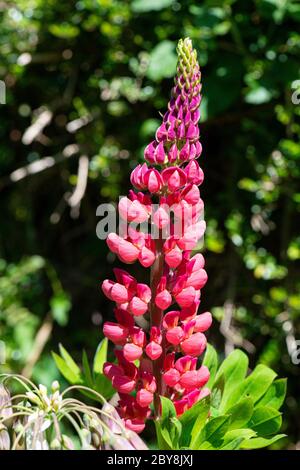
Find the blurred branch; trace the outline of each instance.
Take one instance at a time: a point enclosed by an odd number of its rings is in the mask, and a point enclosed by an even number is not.
[[[37,117],[35,121],[28,127],[24,133],[22,138],[22,142],[24,145],[28,145],[32,143],[42,132],[47,125],[51,122],[53,116],[53,112],[48,109],[49,108],[41,107],[40,109],[36,111],[37,115]]]
[[[78,130],[86,125],[92,121],[93,117],[90,115],[85,115],[81,117],[67,123],[66,127],[67,131],[71,133],[74,133]]]
[[[27,363],[22,372],[22,375],[27,378],[30,378],[34,367],[42,353],[44,348],[50,337],[53,327],[53,320],[50,314],[48,314],[45,319],[42,325],[38,331],[35,340],[32,350],[27,360]]]
[[[88,156],[82,155],[79,159],[77,179],[77,183],[75,189],[73,193],[67,200],[71,208],[71,217],[75,218],[79,218],[81,200],[83,199],[86,190],[88,177],[89,161]]]
[[[55,111],[62,106],[70,105],[73,97],[77,81],[78,75],[78,66],[74,66],[71,70],[69,78],[62,97],[55,99],[52,103],[47,106],[42,106],[38,109],[34,110],[33,115],[34,118],[32,123],[25,131],[22,138],[22,143],[25,145],[29,145],[35,140],[37,140],[42,133],[45,127],[49,125],[53,118]],[[27,56],[31,56],[28,53]]]
[[[231,325],[235,308],[234,304],[229,300],[227,300],[224,305],[224,316],[221,322],[220,328],[220,332],[222,333],[226,340],[225,345],[225,355],[227,356],[233,350],[235,346],[242,347],[250,354],[254,353],[256,349],[254,345],[250,342],[242,337],[240,333]]]
[[[31,163],[25,166],[21,167],[14,171],[7,177],[0,181],[0,189],[10,184],[18,182],[29,176],[39,173],[54,166],[59,163],[73,156],[79,152],[79,148],[77,144],[71,144],[66,146],[63,151],[55,156],[47,156]]]
[[[294,355],[296,351],[297,353],[298,345],[295,335],[295,331],[293,323],[290,318],[290,314],[288,310],[284,312],[283,312],[277,317],[277,321],[280,323],[285,336],[287,350],[290,357],[292,360],[293,355]]]

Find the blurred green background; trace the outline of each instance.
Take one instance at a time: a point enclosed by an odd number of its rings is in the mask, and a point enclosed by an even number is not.
[[[31,0],[1,1],[0,77],[6,84],[6,104],[0,104],[0,342],[0,352],[6,350],[6,360],[0,370],[18,372],[47,384],[59,375],[50,354],[62,342],[79,362],[83,347],[91,358],[100,340],[103,320],[112,317],[112,306],[100,292],[100,282],[111,275],[112,267],[118,263],[96,236],[96,207],[103,202],[115,201],[129,189],[129,173],[142,158],[145,145],[151,140],[167,104],[176,62],[175,45],[180,37],[189,36],[197,49],[203,76],[201,131],[204,150],[200,160],[206,176],[201,192],[205,205],[205,216],[208,226],[204,248],[209,281],[203,293],[203,310],[212,310],[215,320],[208,337],[222,357],[237,346],[248,352],[252,368],[259,360],[275,369],[281,377],[288,377],[288,394],[284,409],[284,432],[290,436],[279,445],[285,448],[300,448],[300,351],[300,236],[299,232],[300,192],[300,82],[300,2],[291,0],[209,0],[205,1],[147,0],[120,1],[116,0]],[[146,277],[138,265],[129,268],[136,276]]]

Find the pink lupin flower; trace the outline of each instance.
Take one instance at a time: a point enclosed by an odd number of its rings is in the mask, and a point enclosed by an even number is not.
[[[120,398],[118,406],[118,411],[120,415],[123,419],[126,427],[129,429],[138,433],[142,432],[145,427],[145,421],[150,414],[150,409],[147,407],[141,407],[138,403],[136,399],[132,396],[124,394],[120,394]]]
[[[190,408],[200,399],[201,399],[201,391],[198,389],[193,389],[195,390],[189,392],[184,395],[181,399],[174,401],[174,404],[178,417]]]
[[[162,229],[169,225],[170,219],[169,214],[164,205],[161,205],[155,212],[153,218],[153,220],[156,226],[160,229]]]
[[[150,285],[140,283],[122,268],[113,270],[117,281],[105,280],[102,284],[103,293],[118,306],[115,310],[117,322],[105,322],[103,332],[118,348],[114,351],[119,364],[106,363],[102,371],[112,382],[120,397],[117,409],[127,428],[139,433],[144,429],[146,420],[150,417],[152,402],[156,416],[160,414],[159,396],[163,394],[172,400],[179,416],[210,392],[205,386],[209,378],[209,370],[203,365],[197,369],[197,360],[204,352],[206,345],[205,331],[211,326],[212,318],[208,311],[197,315],[202,289],[207,281],[203,255],[191,253],[205,232],[206,224],[201,218],[204,206],[198,186],[203,182],[204,174],[196,160],[202,153],[198,124],[200,117],[199,107],[201,100],[201,76],[196,54],[189,39],[179,41],[177,72],[171,98],[161,124],[156,132],[154,140],[147,145],[144,152],[146,163],[140,164],[132,171],[130,180],[136,191],[130,190],[128,196],[120,199],[118,208],[120,216],[128,224],[127,233],[122,237],[112,232],[107,239],[108,248],[123,262],[129,264],[137,261],[145,268],[151,267]],[[149,314],[150,327],[148,332],[135,324],[136,317]],[[138,224],[150,224],[157,236],[144,233]],[[174,310],[168,311],[172,304],[177,304]]]
[[[201,314],[196,316],[195,319],[195,324],[194,331],[197,332],[203,332],[207,331],[210,327],[212,323],[212,316],[210,312],[205,312]]]
[[[182,260],[182,251],[178,246],[174,237],[170,237],[164,244],[163,248],[165,256],[165,260],[167,264],[170,268],[177,268],[180,264]]]
[[[193,334],[188,338],[184,340],[181,344],[181,348],[184,353],[193,356],[200,356],[204,351],[205,350],[207,341],[205,335],[202,335],[204,334],[199,332],[194,334]]]
[[[113,282],[113,281],[112,281],[107,280],[103,281],[102,286],[103,291],[107,297],[111,300],[115,301],[117,303],[121,304],[128,301],[129,297],[129,292],[126,288],[126,287],[118,283]]]
[[[149,216],[147,209],[140,201],[136,200],[132,201],[129,198],[125,197],[120,200],[118,208],[120,213],[121,217],[129,222],[133,221],[137,223],[145,222]]]
[[[172,302],[172,297],[170,293],[166,287],[167,281],[167,280],[166,276],[162,276],[160,281],[157,287],[157,293],[155,298],[155,302],[156,306],[163,310],[167,309],[171,304]]]
[[[181,327],[177,326],[178,327],[171,328],[167,330],[166,334],[166,338],[169,343],[175,346],[179,345],[182,341],[185,335],[183,330]]]
[[[145,184],[147,189],[152,193],[158,193],[161,189],[163,185],[163,181],[162,177],[159,172],[155,169],[149,169],[145,174],[143,180]]]
[[[144,331],[140,328],[135,326],[130,329],[127,339],[131,342],[127,342],[124,346],[123,351],[124,356],[127,361],[132,362],[138,359],[142,356],[146,340]]]
[[[164,183],[167,187],[170,192],[174,192],[184,186],[186,182],[187,178],[185,173],[181,168],[177,167],[170,167],[162,171],[162,179]]]
[[[106,337],[111,340],[114,344],[119,345],[124,345],[126,342],[128,337],[129,331],[130,330],[122,325],[121,325],[111,322],[105,322],[103,329],[103,332]]]
[[[132,171],[130,179],[131,183],[135,188],[139,190],[143,190],[147,189],[147,185],[144,180],[145,175],[148,171],[147,163],[143,163],[145,164],[139,165]]]
[[[150,331],[150,340],[145,349],[147,355],[150,359],[154,360],[158,359],[161,355],[162,353],[162,349],[161,345],[162,341],[162,336],[161,331],[158,327],[154,326],[153,326]]]
[[[103,371],[106,376],[107,377],[112,380],[112,383],[115,389],[116,388],[118,392],[122,393],[127,394],[131,393],[135,388],[136,384],[137,372],[138,374],[137,368],[132,364],[128,363],[128,366],[123,360],[121,365],[117,366],[113,364],[107,363],[104,364]]]
[[[197,185],[201,185],[203,181],[204,177],[204,174],[198,163],[194,160],[191,160],[189,164],[185,167],[184,171],[186,175],[187,179],[188,182]]]

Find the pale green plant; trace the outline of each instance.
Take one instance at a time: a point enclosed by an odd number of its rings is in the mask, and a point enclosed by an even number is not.
[[[76,385],[68,387],[65,391],[60,391],[60,385],[57,381],[53,382],[50,391],[42,383],[38,386],[24,377],[17,375],[2,374],[0,388],[0,449],[5,450],[80,450],[123,449],[131,450],[138,449],[146,449],[145,444],[135,433],[126,429],[114,407],[103,398],[101,394],[84,386]],[[77,391],[86,392],[97,400],[97,406],[89,405],[69,395]],[[11,396],[7,387],[10,382],[16,382],[21,388],[21,392]],[[103,406],[97,407],[101,400]]]

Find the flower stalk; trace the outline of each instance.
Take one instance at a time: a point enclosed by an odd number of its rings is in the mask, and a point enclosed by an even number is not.
[[[165,355],[165,338],[162,326],[163,316],[163,310],[161,309],[152,301],[150,305],[150,312],[151,328],[154,327],[162,331],[162,354],[155,360],[153,360],[153,373],[156,383],[157,389],[154,395],[154,403],[155,417],[159,416],[160,399],[159,397],[164,394],[164,385],[162,378],[161,371],[163,370],[163,366]],[[164,262],[163,245],[164,242],[161,229],[160,231],[159,237],[155,244],[156,253],[155,260],[151,268],[150,281],[151,293],[152,299],[155,298],[158,285],[163,275],[165,260]]]
[[[118,412],[123,419],[126,427],[136,432],[144,430],[145,422],[153,413],[158,419],[160,414],[160,396],[166,396],[173,400],[178,416],[210,392],[205,386],[209,378],[209,372],[205,366],[198,368],[197,363],[206,346],[206,338],[203,333],[210,327],[212,319],[209,311],[197,315],[202,290],[207,280],[204,258],[200,253],[192,255],[205,231],[203,216],[204,205],[198,187],[203,182],[203,172],[196,160],[201,155],[202,149],[199,139],[198,121],[200,117],[201,87],[201,76],[196,53],[189,38],[187,38],[178,42],[178,62],[175,82],[167,110],[153,140],[144,151],[145,163],[139,165],[132,171],[131,182],[135,190],[131,190],[128,197],[121,198],[118,206],[120,217],[127,222],[127,230],[121,236],[112,232],[106,240],[111,251],[117,255],[122,262],[129,264],[139,261],[142,266],[150,269],[150,285],[140,283],[126,271],[118,268],[114,270],[116,281],[105,280],[102,285],[103,291],[108,298],[116,303],[115,315],[118,323],[106,322],[104,326],[104,335],[116,345],[115,353],[118,363],[105,363],[103,372],[111,381],[119,395]],[[149,317],[150,330],[146,331],[137,325],[139,316]]]

